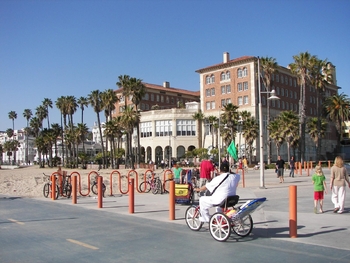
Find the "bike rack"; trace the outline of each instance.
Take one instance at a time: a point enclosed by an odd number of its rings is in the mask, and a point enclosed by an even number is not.
[[[81,190],[81,175],[78,173],[77,172],[78,176],[78,186],[79,192],[81,196],[88,196],[90,193],[90,175],[93,173],[97,175],[98,176],[99,174],[95,171],[91,171],[88,175],[88,190],[87,194],[83,194]]]
[[[145,186],[144,190],[140,191],[139,187],[137,186],[139,186],[138,179],[138,175],[136,178],[136,188],[137,192],[141,193],[145,193],[146,191],[147,174],[149,172],[151,172],[152,181],[154,178],[154,174],[153,170],[149,169],[148,170],[147,169],[143,175],[143,182],[145,182]]]
[[[110,195],[108,196],[114,196],[113,193],[113,174],[117,174],[118,176],[119,189],[122,194],[121,187],[121,177],[122,177],[119,171],[115,170],[111,172],[110,175]]]

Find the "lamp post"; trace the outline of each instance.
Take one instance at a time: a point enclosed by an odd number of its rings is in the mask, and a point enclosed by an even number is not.
[[[269,100],[274,100],[281,99],[275,95],[275,90],[263,92],[261,91],[260,70],[260,59],[258,56],[258,82],[259,102],[258,106],[259,108],[259,130],[260,136],[259,140],[260,148],[260,188],[265,188],[264,169],[265,169],[264,160],[264,156],[263,131],[263,124],[262,111],[261,94],[264,93],[269,95],[270,93],[270,97],[266,98]]]

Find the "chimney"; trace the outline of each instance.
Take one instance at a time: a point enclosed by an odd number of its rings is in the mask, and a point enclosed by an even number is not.
[[[228,52],[224,52],[223,55],[223,63],[227,63],[230,59],[229,54]]]
[[[170,87],[170,83],[166,81],[164,82],[163,83],[163,87],[165,88],[169,88]]]

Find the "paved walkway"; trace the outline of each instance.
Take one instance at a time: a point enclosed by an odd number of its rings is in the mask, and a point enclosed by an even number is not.
[[[251,235],[276,239],[281,239],[292,242],[298,242],[348,250],[350,258],[350,244],[349,240],[350,232],[350,189],[347,189],[346,206],[346,211],[342,214],[337,214],[333,213],[333,206],[330,193],[324,196],[324,214],[315,214],[313,211],[313,187],[310,175],[308,177],[304,171],[302,176],[296,174],[294,178],[285,177],[285,181],[282,185],[277,178],[273,170],[265,170],[265,183],[266,189],[259,189],[260,179],[259,171],[250,170],[245,176],[245,187],[242,186],[242,179],[237,192],[241,202],[259,197],[266,197],[267,201],[256,211],[252,215],[254,223],[254,228]],[[169,194],[158,195],[135,193],[134,211],[133,215],[129,213],[128,196],[124,195],[106,196],[103,200],[103,208],[98,209],[96,196],[84,197],[78,197],[77,204],[73,204],[71,199],[61,198],[55,201],[43,198],[36,198],[45,201],[77,206],[88,209],[120,214],[183,225],[187,227],[184,219],[184,215],[188,205],[176,205],[175,210],[175,220],[169,220]],[[289,238],[289,196],[290,186],[297,186],[297,238]],[[324,171],[327,178],[329,178],[329,169],[325,168]],[[289,171],[285,171],[286,174],[288,177]]]

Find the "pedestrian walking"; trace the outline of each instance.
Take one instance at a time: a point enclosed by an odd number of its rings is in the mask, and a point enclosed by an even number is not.
[[[294,177],[295,163],[294,156],[292,156],[289,163],[290,168],[290,172],[289,177]]]
[[[315,168],[315,173],[312,177],[312,181],[314,185],[314,213],[317,213],[317,208],[318,202],[320,207],[319,212],[322,213],[323,213],[323,207],[324,191],[327,195],[326,179],[323,173],[322,169],[320,165],[317,165]]]
[[[282,156],[278,156],[278,160],[276,162],[277,177],[280,179],[280,183],[283,183],[284,181],[284,169],[285,161],[280,157]]]

